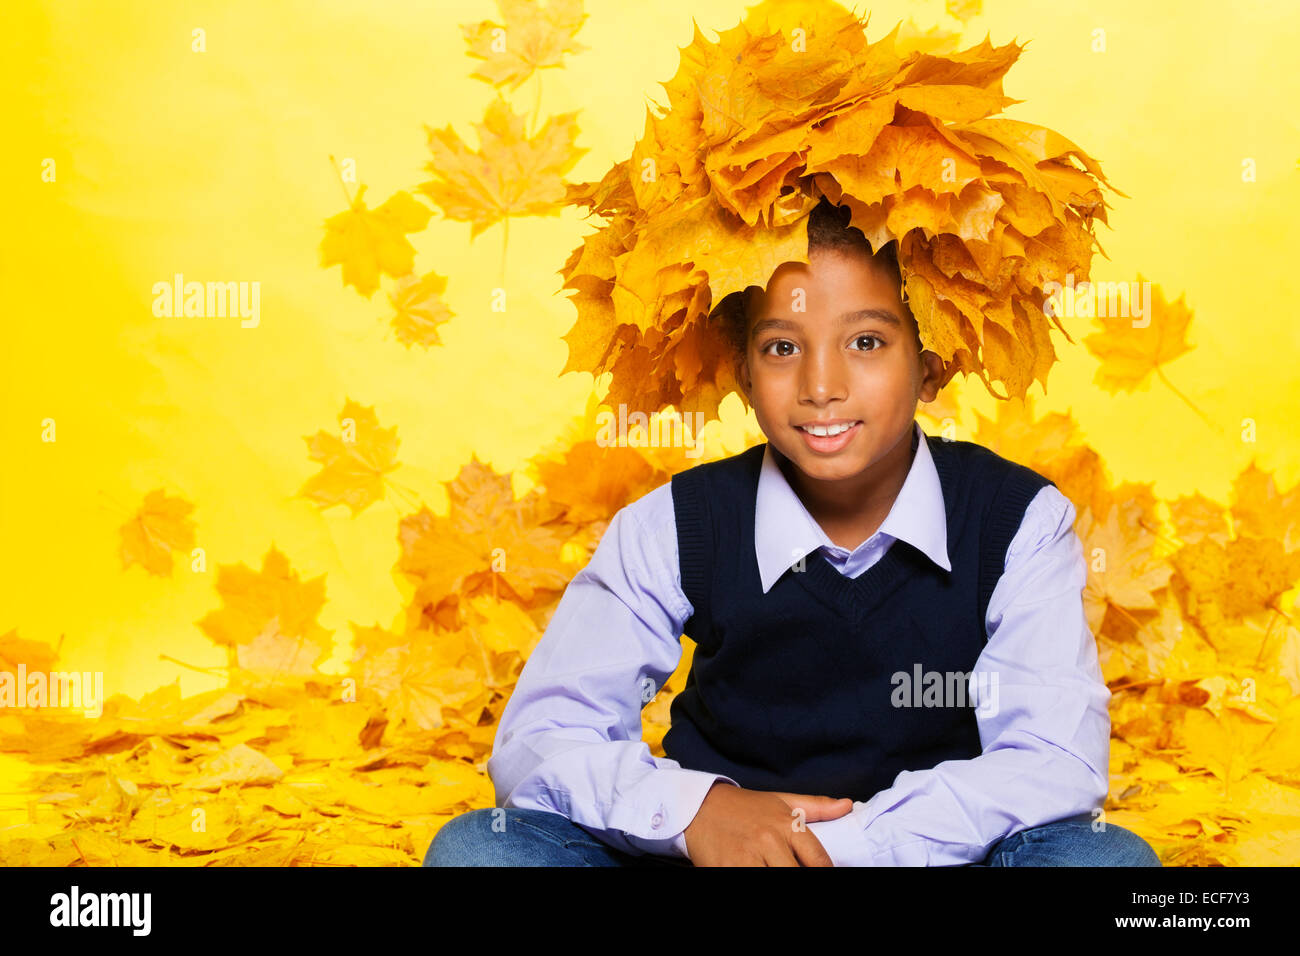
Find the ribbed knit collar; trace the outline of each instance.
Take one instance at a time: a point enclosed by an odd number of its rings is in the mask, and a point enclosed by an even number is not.
[[[821,549],[844,551],[831,541],[809,513],[781,471],[775,450],[769,442],[764,452],[756,494],[754,539],[763,592],[767,593],[775,583],[800,557]],[[917,448],[907,478],[879,530],[880,535],[911,544],[946,572],[953,570],[947,550],[947,523],[941,482],[924,433],[915,420],[913,426]]]

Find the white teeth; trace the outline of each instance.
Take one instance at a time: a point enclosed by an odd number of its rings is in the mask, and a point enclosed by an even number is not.
[[[824,437],[837,435],[851,428],[854,423],[842,424],[828,427],[824,426],[804,426],[804,430],[815,435]]]

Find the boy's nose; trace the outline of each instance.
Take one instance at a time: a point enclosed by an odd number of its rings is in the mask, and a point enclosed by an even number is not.
[[[812,350],[801,368],[801,398],[820,403],[832,399],[845,397],[847,378],[846,369],[842,357],[828,354],[825,350]]]

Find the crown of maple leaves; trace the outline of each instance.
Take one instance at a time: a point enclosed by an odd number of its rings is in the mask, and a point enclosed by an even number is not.
[[[896,239],[905,299],[919,325],[923,345],[946,362],[945,385],[957,371],[976,374],[996,397],[1024,396],[1034,378],[1043,383],[1056,356],[1049,337],[1049,319],[1074,343],[1051,309],[1044,308],[1048,283],[1088,277],[1095,220],[1106,221],[1100,183],[1111,188],[1094,159],[1050,128],[990,115],[1018,101],[1002,94],[1001,79],[1025,47],[1012,42],[996,48],[987,42],[950,54],[899,51],[898,28],[874,44],[866,41],[865,22],[829,0],[779,4],[766,0],[712,44],[696,28],[693,43],[682,49],[678,72],[665,86],[670,106],[648,111],[645,133],[629,157],[598,181],[567,186],[566,203],[587,207],[607,222],[575,249],[561,271],[578,312],[565,369],[612,373],[604,401],[653,412],[670,406],[716,419],[719,402],[738,386],[731,347],[710,313],[715,300],[753,285],[763,287],[782,261],[807,262],[807,216],[822,196],[847,207],[874,250]]]

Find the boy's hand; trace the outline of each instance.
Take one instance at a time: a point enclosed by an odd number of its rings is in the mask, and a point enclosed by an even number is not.
[[[835,819],[852,810],[854,802],[847,798],[834,799],[826,796],[750,790],[717,780],[710,789],[696,815],[684,832],[690,859],[695,866],[833,866],[832,860],[818,839],[807,829],[796,829],[793,810],[803,808],[806,822]]]

